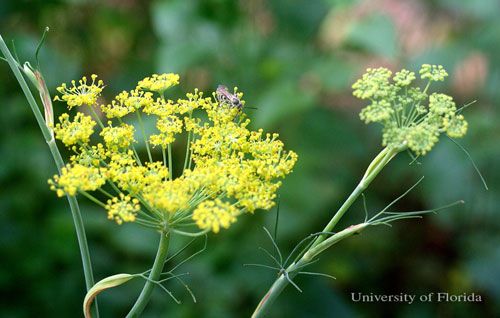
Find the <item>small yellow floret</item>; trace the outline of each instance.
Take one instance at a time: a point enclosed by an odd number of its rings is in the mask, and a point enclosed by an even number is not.
[[[75,106],[80,106],[84,105],[91,106],[95,104],[103,89],[104,85],[103,81],[101,80],[96,81],[97,75],[93,74],[91,77],[92,81],[91,83],[87,83],[87,79],[84,75],[80,81],[79,79],[78,86],[75,81],[71,81],[72,86],[69,89],[64,83],[59,87],[57,87],[57,91],[63,95],[59,96],[55,96],[54,100],[61,100],[67,103],[69,109]]]
[[[121,192],[119,198],[115,197],[107,201],[106,209],[108,212],[108,219],[113,220],[120,225],[124,222],[132,222],[136,220],[136,215],[140,208],[139,201],[136,199],[131,199],[131,197],[122,193]]]
[[[454,115],[456,116],[452,116],[446,117],[444,118],[443,123],[444,129],[445,129],[448,136],[452,138],[459,138],[463,137],[466,133],[468,128],[468,124],[463,115]]]
[[[77,154],[70,157],[70,163],[76,163],[81,164],[85,166],[90,166],[99,167],[104,161],[107,157],[106,152],[102,143],[98,143],[98,144],[90,147],[86,146],[78,147],[80,148],[73,147],[73,150],[77,152]]]
[[[191,192],[190,180],[183,178],[177,178],[179,179],[165,181],[159,184],[153,184],[145,187],[143,193],[144,197],[148,203],[157,209],[166,213],[171,214],[189,208],[189,201],[192,197]]]
[[[122,124],[117,127],[112,127],[109,121],[109,126],[104,128],[100,134],[103,138],[107,148],[113,151],[117,151],[121,149],[125,149],[129,147],[133,143],[135,142],[134,137],[134,126],[126,124]]]
[[[150,136],[150,143],[155,146],[159,145],[164,148],[170,144],[175,141],[175,134],[182,133],[182,128],[183,122],[178,117],[173,115],[168,116],[159,118],[157,122],[157,127],[160,132],[159,134],[153,135]]]
[[[444,80],[448,75],[448,74],[442,65],[437,65],[423,64],[421,67],[420,71],[419,71],[421,79],[428,79],[431,81],[444,81]]]
[[[94,167],[89,167],[78,164],[72,164],[62,168],[61,175],[56,175],[48,181],[50,185],[51,190],[55,191],[59,197],[66,195],[75,196],[78,191],[95,191],[103,185],[105,184],[106,180],[101,171],[101,169]]]
[[[59,117],[59,123],[54,127],[54,131],[56,138],[60,140],[68,147],[77,144],[88,144],[90,137],[94,132],[94,127],[96,123],[91,117],[86,115],[82,113],[77,113],[72,122],[69,120],[69,116],[66,112]]]
[[[166,73],[168,74],[164,74],[158,75],[159,74],[154,74],[150,77],[145,78],[138,83],[137,89],[147,90],[150,91],[157,92],[161,94],[167,89],[178,84],[180,78],[178,74],[170,73]]]
[[[221,227],[227,229],[232,223],[236,222],[236,217],[238,214],[238,210],[232,205],[226,202],[216,199],[215,201],[211,200],[204,201],[197,207],[193,213],[193,219],[196,223],[201,229],[211,229],[214,233],[218,233]]]
[[[128,92],[124,91],[117,95],[114,100],[110,104],[101,106],[103,113],[105,113],[107,118],[120,118],[126,116],[126,115],[142,108],[152,107],[151,106],[154,102],[152,95],[152,93],[135,90]]]

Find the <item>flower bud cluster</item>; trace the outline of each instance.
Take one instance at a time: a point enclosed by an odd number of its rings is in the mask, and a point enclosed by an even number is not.
[[[429,152],[438,141],[440,134],[444,133],[453,138],[460,138],[466,134],[468,125],[463,116],[459,112],[452,97],[441,93],[433,93],[429,94],[428,90],[432,82],[443,81],[448,75],[442,66],[423,64],[419,72],[420,79],[427,82],[423,91],[420,87],[412,85],[416,79],[415,73],[404,69],[392,75],[391,71],[385,68],[368,69],[366,73],[352,86],[354,97],[369,101],[368,105],[360,111],[360,118],[366,123],[375,122],[383,124],[383,145],[399,149],[408,148],[418,155],[424,155]]]

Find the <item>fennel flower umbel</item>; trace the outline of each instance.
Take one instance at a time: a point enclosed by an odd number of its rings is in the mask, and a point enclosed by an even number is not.
[[[360,117],[365,123],[376,122],[383,124],[383,135],[382,142],[384,146],[400,149],[408,148],[418,155],[424,155],[429,152],[438,141],[440,134],[445,133],[452,138],[460,138],[466,134],[468,125],[464,118],[460,113],[461,109],[457,109],[452,97],[441,93],[428,93],[431,82],[443,81],[448,75],[442,66],[423,64],[419,72],[421,81],[427,81],[424,89],[412,85],[416,78],[415,73],[404,69],[398,72],[393,77],[391,71],[385,68],[370,69],[357,81],[353,85],[353,96],[371,102],[360,112]]]
[[[151,76],[140,81],[135,89],[121,92],[108,104],[98,105],[104,83],[93,74],[91,84],[84,77],[70,88],[64,84],[57,89],[60,94],[55,100],[64,101],[70,109],[76,106],[87,106],[92,117],[79,111],[71,119],[68,113],[62,114],[54,127],[55,137],[74,153],[69,162],[60,174],[49,180],[50,187],[60,196],[82,194],[107,210],[108,218],[119,224],[131,221],[149,228],[170,230],[181,233],[219,232],[221,228],[228,228],[241,214],[252,213],[258,209],[267,210],[274,206],[277,191],[283,178],[291,172],[297,160],[296,152],[285,150],[283,142],[278,139],[278,134],[265,133],[262,129],[254,130],[249,128],[250,121],[242,110],[217,98],[216,93],[209,97],[197,90],[176,101],[165,98],[165,91],[179,83],[179,76],[171,73]],[[174,148],[182,153],[184,161],[180,174],[174,172],[172,160]],[[155,120],[157,132],[146,135],[142,119],[145,115]],[[147,158],[140,157],[138,150],[139,141],[143,143],[148,153]],[[185,232],[194,224],[200,228],[196,232]],[[92,192],[98,192],[100,198],[104,197],[105,202],[98,200]],[[105,121],[98,118],[99,111],[106,116]],[[240,101],[243,95],[235,90],[235,95]],[[187,141],[185,146],[178,141]]]

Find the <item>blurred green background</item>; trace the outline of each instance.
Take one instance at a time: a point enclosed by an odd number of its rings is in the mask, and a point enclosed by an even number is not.
[[[411,158],[403,154],[392,162],[365,193],[370,211],[376,212],[425,174],[423,183],[396,206],[401,210],[430,209],[462,198],[467,204],[422,219],[397,223],[393,228],[372,228],[326,252],[311,269],[337,276],[337,281],[316,277],[298,277],[303,294],[289,287],[275,305],[270,317],[492,317],[500,315],[500,131],[498,105],[500,98],[500,3],[496,0],[468,1],[435,0],[431,1],[265,0],[245,1],[214,0],[200,1],[81,0],[9,1],[0,1],[0,32],[7,42],[14,40],[20,59],[33,61],[35,47],[45,26],[52,28],[39,58],[49,87],[96,72],[108,84],[103,98],[108,99],[121,90],[133,88],[137,81],[154,72],[178,72],[182,79],[179,92],[198,88],[212,92],[220,83],[243,90],[248,105],[259,109],[250,110],[254,126],[280,133],[288,148],[299,153],[300,161],[282,188],[278,240],[283,252],[288,253],[297,241],[308,234],[320,230],[360,178],[370,160],[380,149],[380,127],[362,125],[357,116],[362,105],[351,96],[350,84],[369,66],[385,66],[395,70],[403,67],[415,70],[423,63],[443,64],[451,76],[442,89],[455,97],[460,105],[477,100],[466,112],[470,133],[460,142],[471,152],[491,189],[486,191],[465,154],[445,138],[419,165],[409,165]],[[0,317],[79,317],[85,286],[72,220],[65,200],[58,200],[45,181],[55,173],[55,166],[25,99],[7,64],[0,62]],[[274,228],[276,210],[239,218],[237,225],[209,238],[207,250],[181,268],[199,301],[194,305],[185,291],[173,282],[168,285],[184,303],[179,306],[158,289],[143,317],[248,317],[277,274],[260,268],[243,267],[243,263],[263,263],[268,261],[257,247],[272,248],[261,227]],[[157,236],[133,225],[118,226],[107,220],[103,211],[81,198],[96,279],[120,272],[142,272],[151,265],[157,245]],[[431,303],[395,304],[352,302],[351,292],[384,294],[446,292],[455,294],[474,293],[482,295],[482,303]],[[122,317],[136,298],[143,282],[138,281],[103,293],[99,298],[102,317]],[[343,220],[344,226],[363,220],[362,204],[358,202]],[[203,242],[199,242],[169,266],[196,250]],[[184,242],[176,240],[174,250]]]

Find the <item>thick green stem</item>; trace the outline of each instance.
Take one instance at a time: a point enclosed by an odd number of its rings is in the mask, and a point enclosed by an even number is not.
[[[322,232],[331,232],[335,226],[340,220],[342,217],[356,200],[366,189],[379,173],[396,154],[402,150],[390,148],[384,148],[374,159],[370,164],[367,169],[363,177],[354,190],[334,215],[327,225],[325,227]],[[320,243],[325,239],[325,234],[317,238],[312,245],[312,247],[316,246]]]
[[[19,69],[20,65],[16,62],[6,45],[2,37],[0,35],[0,48],[12,71],[23,91],[30,107],[42,132],[44,138],[48,145],[59,172],[65,164],[55,142],[52,132],[47,123],[45,122],[40,110],[26,82]],[[83,222],[78,203],[75,197],[67,196],[72,215],[80,251],[87,290],[89,290],[94,284],[91,260]],[[97,302],[95,302],[95,311],[93,317],[99,317]],[[48,92],[41,92],[40,95],[50,99]]]
[[[82,262],[86,285],[88,291],[94,284],[92,265],[85,231],[84,226],[83,220],[81,214],[78,203],[75,197],[67,196],[71,211],[76,233],[81,256]],[[96,311],[92,317],[99,317],[98,312],[97,306],[97,302],[94,301]]]
[[[271,307],[274,302],[281,293],[287,286],[289,283],[285,275],[281,274],[275,281],[272,285],[268,291],[259,303],[251,317],[256,318],[264,317]],[[289,273],[289,278],[292,279],[296,276],[296,273],[290,273],[292,265],[285,270]],[[299,262],[294,264],[299,264],[300,260]]]
[[[75,197],[67,195],[67,197],[72,215],[78,242],[80,249],[80,251],[87,290],[89,290],[94,284],[93,273],[89,249],[88,247],[84,225],[78,203]],[[47,143],[56,164],[59,174],[64,165],[64,163],[56,144],[54,138]],[[97,312],[97,302],[95,302],[95,307]],[[96,313],[94,317],[99,317]]]
[[[153,266],[151,269],[148,279],[145,284],[139,296],[134,305],[126,317],[128,318],[139,317],[145,308],[149,301],[153,290],[155,286],[155,281],[158,281],[162,272],[168,253],[169,241],[169,233],[161,232],[161,236],[157,253]]]
[[[296,275],[300,274],[300,270],[307,265],[319,254],[328,248],[342,240],[360,232],[370,224],[367,223],[362,223],[357,225],[351,226],[333,235],[315,247],[310,249],[297,261],[288,266],[285,272],[279,276],[259,303],[251,317],[254,318],[259,318],[264,317],[269,310],[276,299],[287,286],[289,284],[289,280],[293,279]]]
[[[270,308],[275,300],[289,283],[289,279],[291,279],[298,274],[300,269],[309,263],[322,252],[343,239],[358,233],[368,225],[367,223],[362,223],[354,226],[351,226],[344,230],[330,236],[322,235],[318,236],[314,242],[303,253],[298,254],[303,256],[299,259],[290,265],[285,272],[278,277],[261,301],[253,313],[252,318],[263,317]],[[384,148],[374,159],[368,167],[360,182],[325,227],[322,232],[331,232],[337,223],[361,194],[395,155],[405,149]]]

